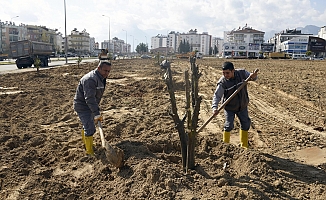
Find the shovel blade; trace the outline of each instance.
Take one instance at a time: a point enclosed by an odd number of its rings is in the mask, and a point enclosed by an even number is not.
[[[105,152],[107,159],[110,163],[111,164],[117,168],[121,168],[124,164],[123,159],[124,161],[124,154],[123,150],[119,149],[120,148],[115,149],[106,142],[105,145],[106,152],[105,150]]]

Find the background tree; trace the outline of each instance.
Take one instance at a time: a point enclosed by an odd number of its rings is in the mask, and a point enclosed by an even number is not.
[[[219,53],[218,49],[216,45],[214,45],[214,51],[213,49],[214,55],[217,55]]]
[[[69,47],[68,52],[75,53],[75,49],[74,48],[70,48]]]
[[[309,50],[305,53],[307,54],[305,55],[310,57],[312,54],[313,53]]]
[[[146,44],[142,43],[141,43],[137,45],[136,50],[137,53],[141,54],[145,52],[148,52],[148,46]]]
[[[35,66],[37,70],[37,74],[39,74],[39,69],[41,65],[41,60],[37,57],[34,61],[34,68]]]
[[[183,41],[180,41],[179,49],[179,53],[187,53],[191,51],[190,45],[189,42],[184,39]]]

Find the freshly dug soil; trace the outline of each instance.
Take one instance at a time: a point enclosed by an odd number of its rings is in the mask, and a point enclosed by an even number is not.
[[[231,144],[222,143],[222,134],[224,119],[223,112],[215,118],[197,135],[195,154],[196,168],[186,173],[182,171],[179,135],[171,116],[171,105],[163,72],[153,59],[134,59],[113,61],[113,69],[107,81],[107,89],[100,105],[104,119],[103,128],[106,139],[113,147],[118,147],[124,151],[125,163],[123,167],[118,169],[109,164],[105,158],[105,151],[101,146],[101,140],[98,132],[94,134],[95,157],[87,157],[80,133],[82,126],[72,107],[73,98],[79,79],[85,74],[96,67],[98,63],[63,66],[40,71],[0,74],[0,199],[54,199],[58,200],[91,199],[252,199],[326,199],[326,86],[325,82],[326,66],[324,61],[266,60],[227,60],[233,62],[236,68],[244,68],[250,71],[260,68],[258,81],[248,83],[248,90],[250,99],[249,114],[252,120],[252,126],[249,132],[250,149],[246,150],[239,147],[239,122],[235,120],[235,128],[231,133]],[[199,127],[211,116],[211,102],[217,81],[222,74],[220,67],[225,59],[205,59],[196,60],[202,75],[199,80],[199,93],[202,97]],[[175,85],[179,116],[183,116],[185,112],[185,88],[184,71],[191,68],[188,60],[174,60],[171,67]]]

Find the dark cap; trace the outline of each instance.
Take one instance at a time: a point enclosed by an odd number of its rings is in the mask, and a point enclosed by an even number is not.
[[[230,71],[234,70],[234,66],[233,63],[229,62],[224,62],[222,66],[222,70],[230,70]]]

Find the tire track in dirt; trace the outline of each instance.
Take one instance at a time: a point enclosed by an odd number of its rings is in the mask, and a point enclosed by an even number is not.
[[[296,109],[301,112],[305,112],[307,116],[307,114],[317,116],[321,111],[308,107],[310,103],[299,99],[293,96],[288,95],[283,92],[277,92],[272,91],[273,95],[268,94],[270,89],[264,89],[267,87],[258,87],[258,83],[254,83],[255,87],[255,92],[250,93],[250,98],[252,106],[259,110],[264,115],[258,117],[262,119],[262,121],[268,120],[271,121],[275,121],[278,123],[282,123],[288,126],[293,126],[302,130],[312,133],[316,134],[320,134],[326,137],[326,134],[322,132],[314,130],[313,127],[300,122],[298,118],[296,117],[298,112],[296,110],[286,109],[288,106],[286,105],[295,105]],[[259,93],[266,93],[263,98],[256,94]],[[276,99],[279,101],[276,101],[279,105],[273,103]]]

